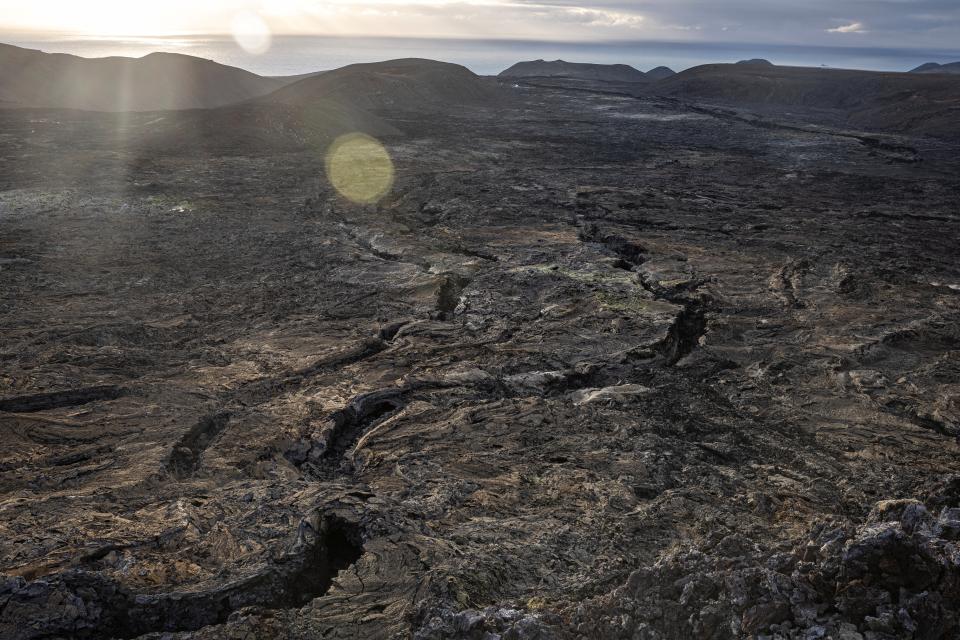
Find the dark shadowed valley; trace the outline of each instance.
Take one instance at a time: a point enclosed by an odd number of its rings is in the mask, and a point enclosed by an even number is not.
[[[247,638],[724,640],[728,639],[951,640],[960,634],[960,77],[946,72],[884,73],[775,66],[756,60],[680,71],[536,61],[484,78],[458,65],[413,58],[350,66],[306,77],[268,78],[188,56],[87,60],[0,46],[0,599],[0,638],[218,639]]]

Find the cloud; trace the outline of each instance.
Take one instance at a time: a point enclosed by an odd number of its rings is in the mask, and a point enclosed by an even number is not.
[[[866,33],[863,27],[863,24],[859,22],[853,22],[853,23],[826,30],[830,33]]]
[[[879,48],[904,47],[951,50],[960,49],[960,0],[717,0],[204,0],[167,0],[150,3],[125,0],[0,0],[0,33],[27,30],[97,33],[107,27],[128,34],[227,33],[235,15],[242,10],[257,12],[274,33],[467,38],[472,39],[504,38],[571,42],[588,41],[698,41],[735,44],[752,43],[784,45],[838,46],[838,40],[856,40],[856,45]]]
[[[582,19],[584,24],[589,26],[612,27],[639,27],[644,20],[644,16],[636,14],[598,9],[591,9],[577,6],[564,9],[567,13],[575,17]]]

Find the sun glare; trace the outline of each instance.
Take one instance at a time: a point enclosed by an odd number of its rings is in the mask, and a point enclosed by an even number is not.
[[[62,32],[88,37],[107,36],[153,36],[183,34],[240,34],[250,39],[252,49],[261,49],[265,39],[263,34],[269,30],[265,20],[269,16],[295,15],[294,6],[286,2],[274,0],[254,1],[239,1],[215,0],[200,3],[189,0],[167,0],[162,3],[144,3],[125,0],[91,0],[87,2],[65,1],[48,1],[19,7],[13,12],[0,18],[0,29],[5,22],[7,27]],[[5,2],[0,0],[0,12]]]
[[[259,55],[267,52],[270,48],[272,40],[272,35],[269,27],[263,19],[253,12],[244,11],[237,14],[232,21],[231,29],[234,39],[240,47],[249,53]]]
[[[326,169],[329,180],[336,190],[344,197],[358,204],[374,204],[389,192],[393,185],[395,175],[393,163],[389,153],[380,142],[369,136],[358,132],[339,137],[331,146],[326,156]]]

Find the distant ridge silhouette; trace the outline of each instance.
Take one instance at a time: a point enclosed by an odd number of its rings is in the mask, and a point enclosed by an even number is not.
[[[517,63],[500,73],[499,77],[560,77],[590,80],[625,82],[644,82],[649,80],[646,74],[633,67],[623,64],[607,64],[573,63],[560,60],[552,61],[536,60]]]
[[[919,66],[911,70],[910,73],[931,74],[960,74],[960,61],[951,63],[943,64],[930,62]]]
[[[172,53],[153,53],[140,58],[111,57],[105,58],[86,58],[65,54],[54,54],[0,43],[0,100],[5,106],[63,108],[103,111],[144,111],[216,107],[239,102],[271,92],[285,85],[289,81],[282,78],[266,78],[244,70],[196,57]]]

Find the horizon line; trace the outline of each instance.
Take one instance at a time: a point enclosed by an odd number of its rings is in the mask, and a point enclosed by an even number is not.
[[[951,49],[939,47],[928,48],[911,46],[893,47],[854,45],[835,45],[771,42],[699,40],[621,39],[585,40],[572,40],[541,38],[509,38],[454,36],[345,34],[301,33],[290,33],[276,32],[273,37],[298,38],[360,39],[412,41],[482,42],[579,46],[634,46],[647,44],[664,45],[678,48],[703,46],[730,49],[760,47],[784,49],[836,51],[840,50],[870,52],[922,52],[947,56],[960,55],[960,47]],[[64,40],[48,40],[52,42],[74,41],[105,42],[122,42],[126,40],[150,41],[154,40],[215,38],[227,40],[234,38],[230,33],[214,32],[189,32],[158,34],[121,34],[97,35],[63,31],[18,30],[5,31],[0,27],[0,42],[18,46],[6,41],[10,37],[37,36],[58,36]],[[45,42],[46,38],[34,41],[24,40],[28,42]]]

